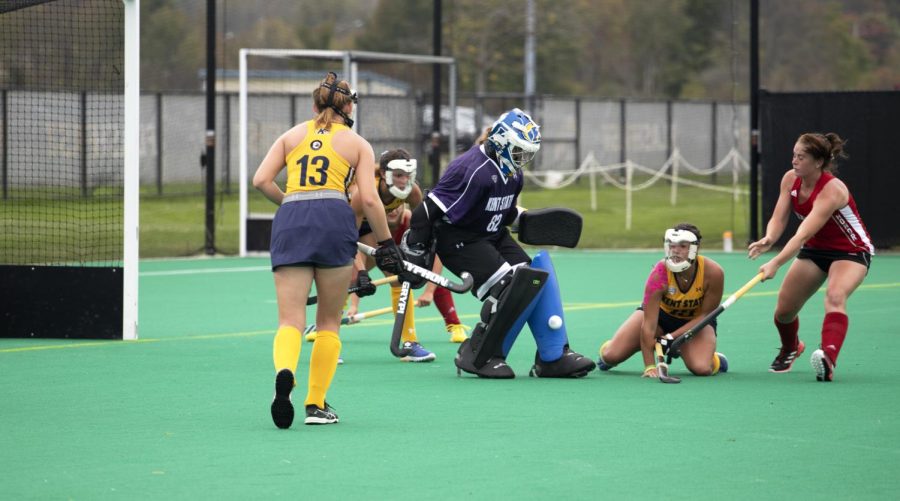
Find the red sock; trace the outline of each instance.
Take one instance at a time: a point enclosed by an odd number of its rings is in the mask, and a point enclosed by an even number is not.
[[[822,349],[833,363],[836,364],[837,358],[847,333],[849,321],[846,314],[838,312],[830,312],[825,315],[822,330]]]
[[[799,346],[799,340],[798,336],[799,326],[799,317],[795,317],[795,319],[788,323],[782,323],[775,319],[774,322],[778,330],[780,337],[781,337],[782,347],[786,349],[796,350]]]
[[[442,287],[439,287],[435,289],[433,296],[434,303],[442,315],[446,324],[448,325],[461,323],[456,312],[455,305],[450,291]]]

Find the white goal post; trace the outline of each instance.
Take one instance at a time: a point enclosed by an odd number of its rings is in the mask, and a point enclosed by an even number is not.
[[[123,263],[123,339],[135,341],[138,337],[139,228],[139,201],[140,115],[140,0],[124,0],[124,104],[124,126],[123,149],[124,168]]]
[[[264,143],[266,150],[277,136],[292,125],[307,120],[306,112],[311,108],[311,92],[329,69],[340,67],[340,78],[349,82],[360,93],[360,104],[357,108],[355,129],[372,142],[371,131],[376,129],[382,133],[384,144],[393,147],[420,142],[422,115],[419,108],[414,105],[418,89],[399,80],[372,72],[363,75],[359,65],[377,64],[432,65],[439,64],[448,68],[447,85],[447,107],[449,112],[447,134],[449,151],[452,158],[456,151],[457,135],[456,70],[455,59],[450,57],[357,51],[271,49],[256,49],[244,48],[239,51],[239,193],[239,252],[242,257],[252,253],[262,252],[248,245],[248,220],[268,222],[269,226],[261,226],[266,233],[271,223],[271,214],[257,215],[251,214],[249,208],[249,179],[262,157],[259,151]],[[392,116],[383,119],[366,113],[367,97],[384,93],[401,106],[387,106],[383,112]],[[287,116],[277,123],[263,123],[264,119],[253,119],[253,114],[259,110],[248,102],[252,98],[257,98],[260,110],[268,106]],[[296,65],[302,62],[309,68],[311,62],[318,65],[315,70],[272,70],[279,66],[276,60],[287,60]],[[251,69],[248,61],[264,60],[263,70],[256,71]],[[252,134],[258,144],[252,158],[249,138]],[[254,241],[260,238],[254,227]],[[400,114],[399,109],[405,110],[405,115]],[[376,149],[376,158],[380,150]]]

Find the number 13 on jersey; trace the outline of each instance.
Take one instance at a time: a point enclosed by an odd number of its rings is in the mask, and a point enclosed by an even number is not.
[[[327,157],[323,156],[315,156],[310,159],[308,155],[304,155],[297,160],[297,164],[300,166],[299,181],[299,186],[307,186],[307,179],[310,185],[317,186],[324,186],[327,181],[327,170],[329,166],[329,161]],[[308,175],[308,169],[309,165],[313,167],[318,176],[312,175]]]

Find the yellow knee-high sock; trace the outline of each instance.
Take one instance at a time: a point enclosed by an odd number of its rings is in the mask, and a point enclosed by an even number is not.
[[[404,321],[401,339],[404,342],[408,341],[413,342],[417,342],[417,338],[415,326],[414,311],[414,299],[413,292],[411,289],[410,291],[407,303],[406,315]],[[400,287],[391,287],[392,304],[395,315],[398,309],[399,299],[401,290]]]
[[[337,334],[332,331],[318,331],[310,356],[310,368],[308,382],[308,393],[306,398],[305,405],[313,404],[324,410],[326,394],[335,373],[341,348],[341,342]]]
[[[711,375],[716,375],[719,371],[721,366],[721,362],[719,357],[717,353],[713,353],[712,364],[712,371]]]
[[[277,331],[274,339],[273,348],[273,358],[276,373],[282,369],[286,368],[296,375],[296,369],[301,349],[301,332],[296,328],[292,326],[281,326]]]

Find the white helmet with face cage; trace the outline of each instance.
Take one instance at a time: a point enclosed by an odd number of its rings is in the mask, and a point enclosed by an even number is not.
[[[693,232],[685,229],[667,229],[665,233],[664,245],[665,259],[665,264],[668,269],[674,273],[682,272],[688,269],[693,263],[696,260],[699,240]],[[671,247],[674,244],[683,244],[686,243],[690,244],[688,256],[686,260],[673,261],[674,254]]]

